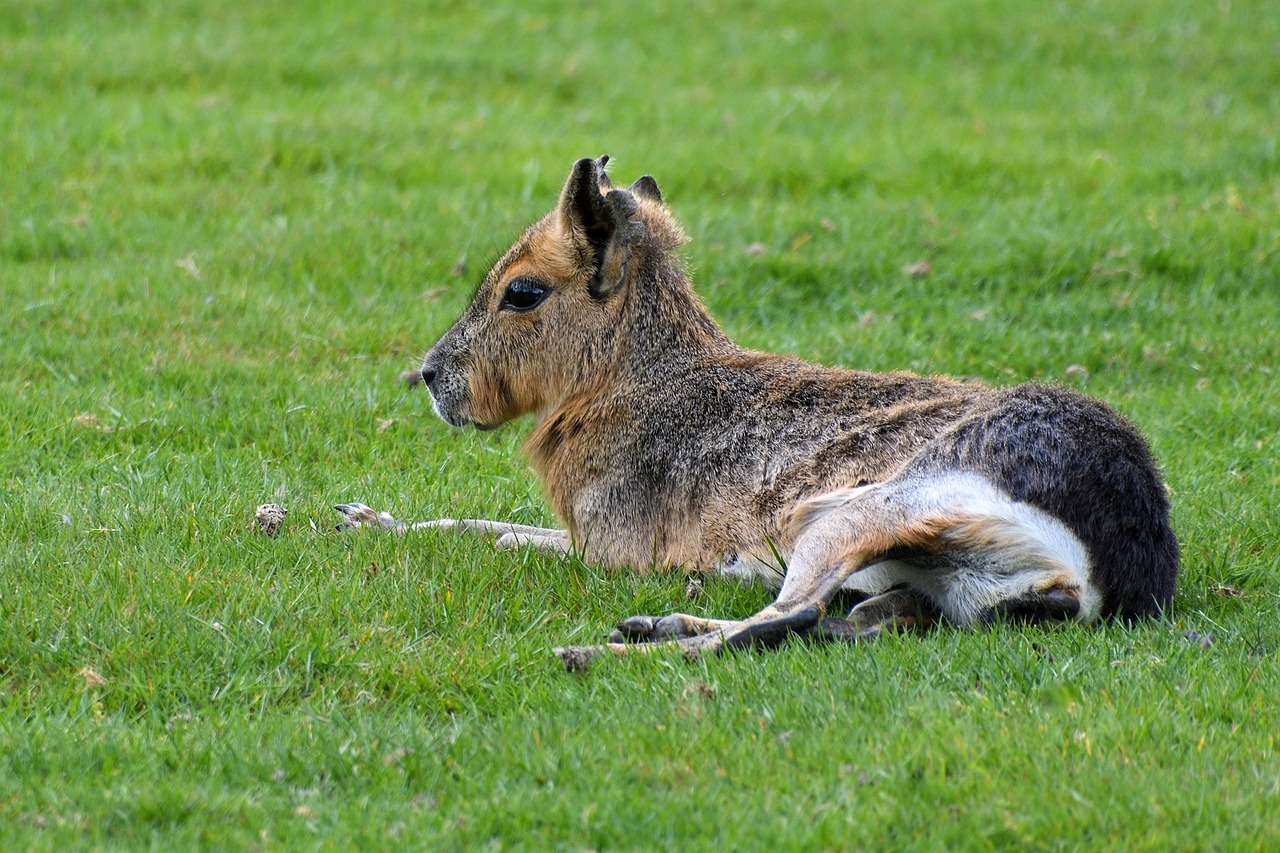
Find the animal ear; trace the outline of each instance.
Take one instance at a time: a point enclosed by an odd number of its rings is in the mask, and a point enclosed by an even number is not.
[[[609,181],[604,172],[604,166],[608,161],[607,155],[597,160],[586,158],[576,161],[561,193],[557,214],[562,231],[575,243],[584,244],[595,252],[597,259],[612,235],[612,220],[606,208],[601,190],[604,183]]]
[[[662,203],[662,196],[655,179],[649,175],[644,175],[636,180],[630,187],[630,191],[638,197]]]
[[[614,187],[605,170],[610,160],[610,156],[606,154],[602,154],[596,161],[598,168],[598,178],[602,192],[606,192]]]
[[[603,299],[619,291],[625,280],[631,253],[630,245],[645,234],[643,225],[632,218],[639,206],[634,195],[628,190],[614,189],[604,170],[609,158],[606,154],[597,160],[583,159],[576,162],[562,192],[557,213],[563,233],[589,257],[592,266],[589,289],[593,297]]]

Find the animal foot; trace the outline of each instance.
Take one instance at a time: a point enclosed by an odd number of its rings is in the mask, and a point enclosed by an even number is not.
[[[663,617],[643,616],[632,616],[624,619],[617,623],[609,638],[611,643],[654,643],[686,639],[717,631],[722,631],[736,624],[732,621],[705,619],[685,614],[671,614]]]
[[[403,530],[406,526],[387,513],[376,511],[362,503],[354,502],[335,505],[334,509],[343,514],[344,518],[336,527],[339,532],[363,527],[374,527],[390,530]]]
[[[684,614],[674,614],[665,617],[633,616],[621,621],[607,643],[599,646],[577,646],[559,647],[554,650],[569,672],[583,672],[596,657],[606,654],[638,654],[659,653],[667,649],[678,649],[689,659],[694,660],[704,655],[717,654],[728,649],[771,648],[781,644],[789,635],[809,632],[821,621],[820,607],[809,605],[786,610],[768,609],[746,620],[736,621],[705,619]]]
[[[628,642],[651,642],[658,619],[654,617],[637,615],[625,618],[616,623],[615,628],[609,636],[609,641],[621,643]]]
[[[754,648],[771,649],[780,645],[791,635],[809,632],[820,623],[822,615],[819,607],[810,605],[783,611],[765,611],[736,625],[733,629],[721,635],[723,648],[731,649]]]
[[[802,633],[806,637],[820,641],[834,641],[854,643],[872,642],[878,639],[885,630],[891,630],[893,626],[888,626],[882,623],[864,624],[852,619],[831,617],[822,619],[818,624]]]

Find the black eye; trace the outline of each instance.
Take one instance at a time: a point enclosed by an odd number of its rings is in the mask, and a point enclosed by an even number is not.
[[[521,311],[527,311],[537,306],[545,297],[549,290],[543,283],[535,279],[526,277],[519,277],[509,283],[504,294],[501,307]]]

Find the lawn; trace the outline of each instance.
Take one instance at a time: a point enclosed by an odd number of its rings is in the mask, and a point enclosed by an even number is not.
[[[940,848],[1276,849],[1280,840],[1280,172],[1280,17],[1269,2],[1027,2],[591,4],[85,2],[0,0],[0,508],[0,848],[116,848],[723,849]],[[857,648],[804,644],[689,663],[677,656],[604,661],[582,676],[565,674],[550,648],[593,641],[629,613],[750,614],[769,596],[712,578],[691,601],[683,573],[634,576],[440,535],[336,534],[332,503],[358,499],[408,519],[470,515],[552,524],[547,505],[519,453],[527,421],[487,434],[449,429],[399,378],[460,312],[491,259],[552,203],[573,159],[609,152],[618,180],[653,174],[692,238],[685,255],[710,309],[741,343],[846,366],[1067,383],[1113,403],[1147,432],[1170,487],[1185,562],[1173,612],[1137,627],[997,628],[894,637]],[[254,534],[254,507],[273,500],[290,510],[278,539]]]

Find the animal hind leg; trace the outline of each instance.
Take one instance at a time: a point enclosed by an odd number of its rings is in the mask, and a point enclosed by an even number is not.
[[[803,634],[808,638],[823,641],[863,642],[873,640],[888,632],[928,630],[940,620],[941,614],[925,596],[907,586],[898,586],[863,601],[853,608],[847,617],[827,617]]]
[[[676,613],[661,617],[645,616],[632,616],[618,622],[609,639],[613,643],[638,642],[649,643],[691,638],[703,634],[726,629],[734,624],[733,620],[710,619],[682,613]]]
[[[987,624],[1005,621],[1019,623],[1052,623],[1070,621],[1079,618],[1082,609],[1081,591],[1078,587],[1057,585],[1044,590],[1030,590],[1020,596],[1003,600],[988,608],[979,615],[976,621],[982,624]]]
[[[941,535],[966,518],[952,507],[937,507],[920,500],[914,487],[900,485],[894,488],[887,485],[871,489],[850,490],[846,500],[833,510],[831,496],[825,497],[824,511],[797,535],[787,573],[777,599],[755,615],[740,621],[716,621],[708,631],[676,639],[676,644],[691,656],[727,648],[776,645],[790,634],[810,630],[822,620],[827,604],[853,574],[892,555],[939,552]],[[646,651],[665,645],[660,641],[629,644],[613,642],[601,647],[571,647],[557,650],[568,668],[579,668],[596,653]]]
[[[918,627],[930,627],[940,615],[927,600],[908,588],[896,588],[877,595],[862,597],[846,617],[826,617],[803,633],[808,637],[823,640],[870,640],[882,630],[906,630]],[[712,619],[683,613],[674,613],[662,617],[642,615],[628,617],[618,622],[608,638],[610,643],[651,643],[687,639],[705,634],[723,631],[737,625],[741,620]]]
[[[878,592],[869,592],[844,585],[832,599],[849,609],[868,602],[868,608],[859,611],[858,620],[834,618],[824,619],[822,624],[828,625],[833,636],[850,631],[869,632],[882,623],[887,627],[888,617],[885,609],[900,605],[901,612],[897,627],[903,628],[920,613],[928,614],[933,611],[932,605],[917,595],[909,596],[899,588],[883,589],[883,593],[896,592],[893,596],[884,597]],[[636,615],[619,621],[609,638],[609,642],[622,643],[658,642],[688,638],[725,629],[733,625],[735,620],[712,619],[681,613],[662,616]],[[810,634],[817,637],[820,626],[815,626]],[[880,563],[877,567],[888,567],[889,563]],[[782,570],[778,569],[778,576],[782,577]]]

